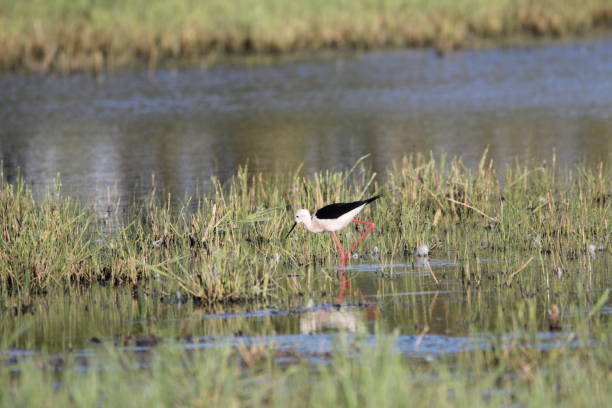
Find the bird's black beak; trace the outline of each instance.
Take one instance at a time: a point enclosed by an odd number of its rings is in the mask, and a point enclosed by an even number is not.
[[[297,224],[297,222],[295,222],[289,231],[284,238],[285,239],[289,238],[288,237],[296,226]]]

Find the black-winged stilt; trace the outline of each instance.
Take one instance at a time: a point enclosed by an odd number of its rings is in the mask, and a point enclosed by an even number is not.
[[[339,250],[342,263],[349,259],[349,255],[357,246],[375,227],[374,223],[353,219],[357,214],[361,212],[366,205],[381,197],[381,194],[368,199],[349,203],[334,203],[317,210],[315,214],[311,216],[308,210],[304,209],[299,209],[295,215],[295,222],[285,237],[285,239],[289,236],[298,223],[303,223],[307,230],[315,233],[326,232],[331,232],[334,241]],[[335,232],[346,227],[351,222],[355,222],[370,225],[368,229],[351,247],[345,254],[342,249]]]

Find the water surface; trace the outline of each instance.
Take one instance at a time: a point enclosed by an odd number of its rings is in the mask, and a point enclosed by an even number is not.
[[[146,193],[153,182],[180,197],[193,193],[214,174],[224,179],[234,174],[238,166],[247,163],[255,170],[273,174],[303,164],[306,172],[348,167],[361,155],[371,154],[370,163],[376,171],[383,172],[393,160],[414,152],[432,152],[461,156],[469,166],[478,161],[486,145],[500,168],[514,161],[515,157],[549,161],[555,150],[558,164],[571,167],[582,159],[588,163],[609,159],[612,149],[612,39],[608,38],[569,44],[460,51],[441,58],[431,51],[372,52],[363,55],[330,57],[262,65],[227,63],[204,69],[145,71],[124,71],[97,78],[87,74],[63,76],[7,75],[0,77],[0,154],[6,179],[14,180],[19,170],[34,186],[46,186],[60,172],[66,190],[84,197],[102,196],[109,188],[121,196]]]
[[[499,308],[507,311],[506,323],[510,325],[512,313],[517,304],[527,299],[534,299],[537,306],[537,337],[528,339],[510,332],[503,333],[508,342],[517,341],[543,349],[564,346],[572,337],[572,314],[586,314],[610,284],[609,264],[612,259],[606,252],[599,252],[595,258],[580,258],[566,265],[571,272],[561,279],[541,277],[541,267],[534,262],[523,273],[536,277],[537,285],[507,287],[500,284],[507,272],[491,251],[479,251],[479,263],[482,276],[482,284],[465,285],[460,278],[465,261],[439,252],[422,267],[410,257],[384,265],[368,259],[355,260],[344,270],[345,280],[338,276],[339,268],[331,265],[315,269],[307,280],[302,269],[286,268],[292,287],[302,288],[295,296],[275,296],[258,302],[202,307],[183,296],[181,301],[166,292],[170,286],[164,281],[157,289],[153,283],[138,290],[97,286],[87,289],[57,290],[39,298],[8,297],[0,305],[0,330],[6,338],[13,337],[5,357],[22,358],[44,351],[57,355],[89,356],[97,352],[102,345],[111,345],[123,349],[137,351],[153,350],[161,342],[177,342],[187,350],[226,346],[266,344],[281,352],[321,358],[331,352],[339,333],[375,340],[375,334],[392,333],[398,334],[397,349],[407,356],[420,359],[491,347],[499,321]],[[592,298],[581,308],[563,310],[580,296],[574,290],[588,278],[593,283]],[[561,331],[549,331],[548,308],[552,302],[562,307]],[[428,266],[441,282],[438,286],[433,282]],[[603,311],[604,316],[609,315],[609,300]],[[585,272],[585,261],[593,272]]]

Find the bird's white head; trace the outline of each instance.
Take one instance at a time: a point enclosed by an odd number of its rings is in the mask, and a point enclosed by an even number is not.
[[[299,209],[295,214],[295,222],[298,223],[304,223],[311,218],[309,211],[305,209]]]
[[[310,223],[310,214],[308,210],[304,209],[299,209],[295,214],[294,218],[295,222],[287,234],[286,233],[285,239],[289,236],[295,227],[298,223],[306,223],[307,226],[309,221]]]

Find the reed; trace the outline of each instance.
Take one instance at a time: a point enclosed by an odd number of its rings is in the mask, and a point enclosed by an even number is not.
[[[25,2],[0,0],[0,70],[68,71],[81,70],[101,71],[137,64],[147,65],[192,63],[225,55],[273,55],[322,50],[350,50],[397,47],[435,47],[442,51],[483,44],[498,44],[522,38],[556,38],[594,33],[611,29],[612,24],[612,4],[607,0],[497,0],[493,1],[473,0],[363,0],[303,1],[299,6],[290,2],[275,0],[261,0],[255,5],[248,0],[194,2],[187,0],[165,0],[96,1],[32,0]]]

